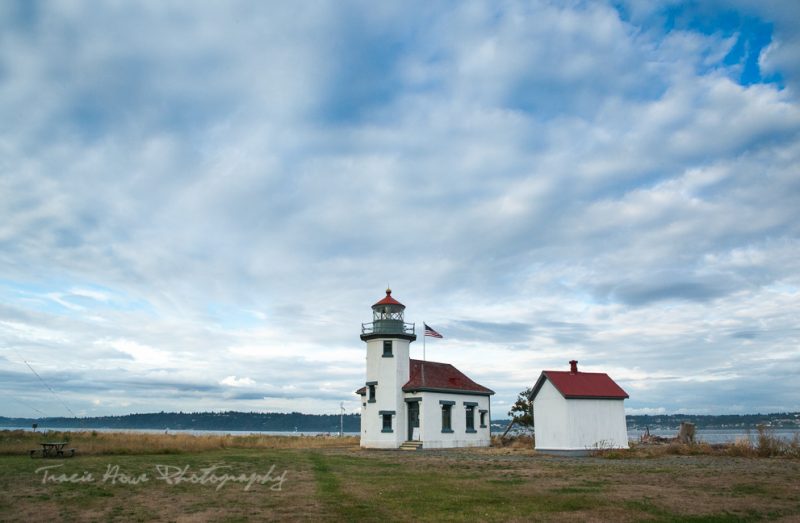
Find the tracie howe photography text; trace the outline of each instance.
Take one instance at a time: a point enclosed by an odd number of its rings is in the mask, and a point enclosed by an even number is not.
[[[248,491],[255,486],[263,487],[273,491],[281,491],[288,475],[288,470],[277,471],[274,464],[264,472],[236,472],[230,465],[218,464],[192,470],[190,465],[171,465],[155,464],[149,472],[136,472],[126,471],[116,464],[107,464],[103,473],[94,473],[87,471],[75,472],[65,468],[63,463],[38,467],[35,471],[42,484],[98,484],[134,486],[155,481],[160,481],[167,485],[178,485],[186,483],[210,486],[218,490],[230,484],[241,485],[244,491]]]

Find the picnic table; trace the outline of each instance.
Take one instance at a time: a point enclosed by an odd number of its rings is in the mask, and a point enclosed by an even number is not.
[[[64,448],[69,442],[40,442],[42,457],[64,457]],[[75,455],[75,449],[68,449],[70,457]],[[34,457],[36,452],[40,452],[37,450],[30,450],[30,456]]]

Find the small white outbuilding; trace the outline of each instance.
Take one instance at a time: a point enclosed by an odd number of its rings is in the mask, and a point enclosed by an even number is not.
[[[534,387],[532,397],[535,435],[535,449],[542,453],[572,455],[587,455],[591,450],[629,448],[623,401],[630,396],[605,373],[578,372],[577,361],[571,360],[571,371],[543,371]]]

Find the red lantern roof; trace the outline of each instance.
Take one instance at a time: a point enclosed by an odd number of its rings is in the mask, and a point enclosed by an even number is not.
[[[390,288],[387,288],[385,297],[373,305],[373,307],[384,305],[397,305],[402,307],[406,307],[403,304],[392,298],[391,293],[392,292]]]

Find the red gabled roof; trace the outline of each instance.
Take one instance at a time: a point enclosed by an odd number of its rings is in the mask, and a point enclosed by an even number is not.
[[[391,289],[386,289],[386,296],[372,306],[375,307],[381,305],[398,305],[402,307],[406,307],[403,304],[392,298],[391,293]]]
[[[356,391],[355,392],[356,394],[361,395],[366,395],[366,386],[362,387]]]
[[[605,373],[572,372],[566,371],[556,371],[544,370],[540,376],[534,388],[532,397],[535,397],[547,378],[565,399],[625,399],[630,396]]]
[[[410,379],[401,389],[406,392],[430,390],[437,391],[456,391],[487,395],[494,394],[494,391],[476,383],[450,364],[410,359]]]

